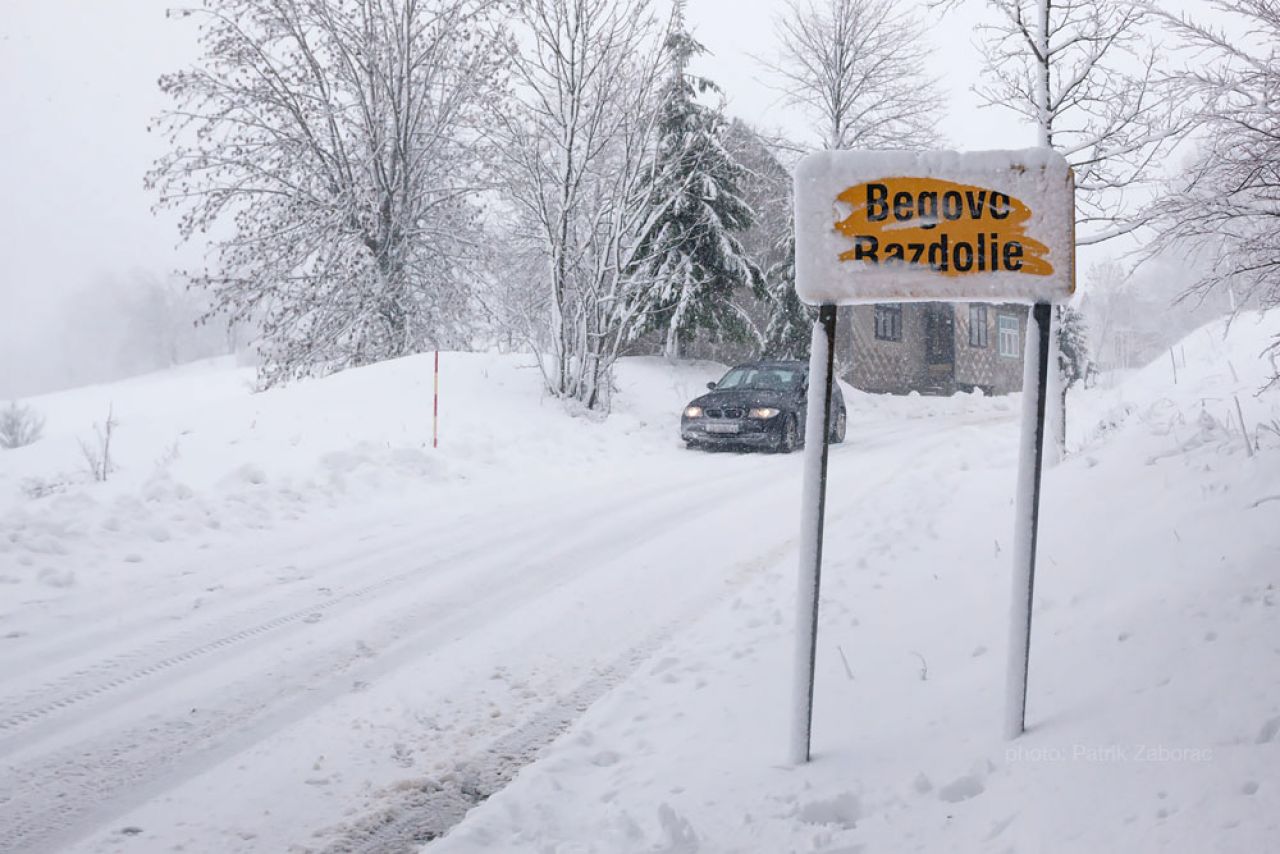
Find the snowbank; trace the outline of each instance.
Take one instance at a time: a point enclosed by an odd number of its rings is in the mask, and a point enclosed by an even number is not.
[[[1086,393],[1072,410],[1074,454],[1046,474],[1027,734],[1011,743],[1001,737],[1014,459],[1012,420],[961,401],[877,399],[873,408],[887,430],[909,410],[957,407],[952,442],[923,449],[916,463],[876,483],[868,499],[840,501],[848,486],[832,481],[818,655],[813,764],[797,768],[786,764],[795,567],[787,561],[654,657],[644,671],[598,703],[534,764],[427,851],[506,852],[1009,851],[1270,851],[1280,829],[1280,688],[1271,677],[1280,662],[1280,437],[1257,425],[1280,419],[1280,391],[1255,395],[1271,368],[1257,356],[1280,328],[1280,313],[1202,328],[1173,350],[1180,363],[1177,386],[1170,365],[1153,364],[1113,390]],[[1237,393],[1255,453],[1248,456],[1234,408]],[[851,402],[851,416],[868,418],[861,395]]]
[[[671,365],[660,359],[628,359],[619,364],[615,413],[603,422],[566,416],[565,406],[544,394],[536,365],[528,356],[446,353],[441,356],[440,445],[432,448],[432,357],[412,357],[259,393],[253,391],[253,371],[236,368],[230,360],[213,360],[134,379],[31,398],[25,402],[47,418],[43,438],[31,446],[0,453],[0,583],[51,592],[78,584],[110,586],[116,573],[165,554],[165,545],[181,539],[208,548],[317,514],[339,514],[354,507],[464,490],[471,483],[496,480],[524,484],[571,475],[589,481],[599,469],[643,468],[645,455],[679,446],[676,423],[681,406],[724,370],[714,363]],[[113,422],[110,451],[113,469],[105,483],[93,482],[81,446],[97,449],[109,413]],[[99,579],[84,578],[84,558],[92,556]]]
[[[413,358],[254,395],[248,373],[217,363],[29,401],[49,419],[43,441],[0,456],[0,642],[12,644],[8,681],[16,692],[97,657],[96,637],[173,630],[192,649],[214,649],[228,631],[251,634],[228,610],[253,604],[302,632],[316,612],[329,652],[281,633],[253,690],[314,689],[305,673],[339,673],[325,688],[349,699],[317,709],[301,736],[262,735],[260,768],[231,750],[215,770],[148,804],[135,825],[198,850],[281,850],[321,815],[357,826],[367,810],[399,801],[367,780],[447,788],[452,752],[479,762],[511,747],[471,715],[493,697],[501,724],[549,703],[573,712],[538,725],[550,733],[591,705],[537,760],[431,849],[452,852],[992,850],[1268,851],[1280,825],[1280,690],[1268,676],[1279,662],[1280,437],[1264,426],[1280,419],[1278,392],[1255,395],[1270,369],[1256,357],[1280,327],[1277,314],[1200,329],[1174,350],[1179,375],[1158,361],[1114,388],[1085,391],[1071,408],[1071,456],[1046,474],[1027,735],[1013,744],[1000,740],[1018,398],[879,397],[849,392],[850,441],[832,452],[812,764],[794,769],[786,761],[796,558],[789,532],[799,459],[687,454],[677,439],[676,414],[722,367],[627,359],[619,369],[615,414],[607,420],[567,417],[526,358],[478,354],[443,356],[440,449],[430,448],[430,359]],[[117,472],[104,484],[79,473],[79,443],[112,406]],[[347,780],[323,778],[326,801],[299,797],[295,760],[321,741]],[[634,676],[604,683],[591,653],[611,631],[619,648],[642,650]],[[233,656],[220,663],[221,683],[200,658],[189,677],[220,697],[245,697],[243,664]],[[343,622],[326,598],[335,583],[387,593]],[[346,733],[352,704],[402,715],[382,736]],[[425,662],[396,634],[413,628],[458,641]],[[656,613],[688,587],[674,639],[649,641]],[[464,559],[438,555],[439,579],[416,561],[459,528]],[[428,607],[389,592],[404,579],[445,593]],[[350,657],[381,667],[376,686],[342,681]],[[278,785],[276,812],[264,818],[248,777]],[[478,635],[457,628],[498,599],[501,607]],[[169,748],[131,733],[102,751]],[[112,707],[117,723],[153,727],[126,702]],[[280,655],[315,655],[298,673],[275,672]],[[154,714],[171,714],[169,683],[155,682]],[[418,730],[438,713],[457,723],[448,736]],[[116,850],[121,837],[108,825],[89,850]],[[85,700],[86,732],[106,732],[107,722]],[[476,678],[511,663],[513,680]],[[475,570],[493,596],[472,599]],[[494,544],[491,515],[513,528]],[[1252,457],[1233,413],[1238,394]],[[33,477],[50,493],[29,497]]]

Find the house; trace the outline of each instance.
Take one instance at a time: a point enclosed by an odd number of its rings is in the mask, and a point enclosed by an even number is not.
[[[1028,310],[1026,305],[973,303],[887,303],[842,309],[837,321],[837,364],[841,377],[858,389],[872,392],[904,394],[913,391],[928,394],[946,395],[979,389],[988,394],[1005,394],[1022,390],[1023,356]]]

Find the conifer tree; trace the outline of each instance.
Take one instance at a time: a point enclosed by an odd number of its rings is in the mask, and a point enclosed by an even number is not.
[[[764,279],[756,265],[749,259],[735,233],[750,228],[755,215],[739,190],[747,172],[724,147],[722,136],[727,124],[722,112],[699,103],[697,95],[719,91],[711,81],[691,75],[686,68],[690,58],[706,50],[685,30],[682,1],[677,2],[665,44],[670,71],[659,105],[659,136],[652,168],[654,211],[641,237],[637,267],[633,272],[634,286],[649,296],[650,318],[645,331],[661,331],[665,337],[665,353],[675,356],[702,329],[714,340],[749,340],[755,333],[733,299],[744,287],[762,291]]]
[[[794,231],[789,229],[782,239],[785,244],[785,254],[782,260],[770,267],[765,277],[770,305],[769,321],[765,334],[765,353],[772,358],[808,359],[811,333],[816,316],[816,310],[800,301],[795,288],[795,244]]]

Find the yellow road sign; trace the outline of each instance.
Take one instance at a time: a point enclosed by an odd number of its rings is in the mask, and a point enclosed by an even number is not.
[[[797,290],[810,303],[847,303],[891,300],[970,299],[1040,302],[1066,299],[1074,290],[1074,213],[1072,176],[1064,160],[1053,152],[1037,149],[1027,151],[959,153],[945,152],[822,152],[801,161],[796,178]]]

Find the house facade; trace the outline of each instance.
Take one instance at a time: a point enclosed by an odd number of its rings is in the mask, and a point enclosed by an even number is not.
[[[978,303],[886,303],[842,309],[838,318],[837,343],[838,369],[843,379],[859,389],[871,392],[904,394],[914,391],[924,394],[946,395],[979,389],[988,394],[1005,394],[1022,390],[1023,356],[1028,309],[1025,305]]]

